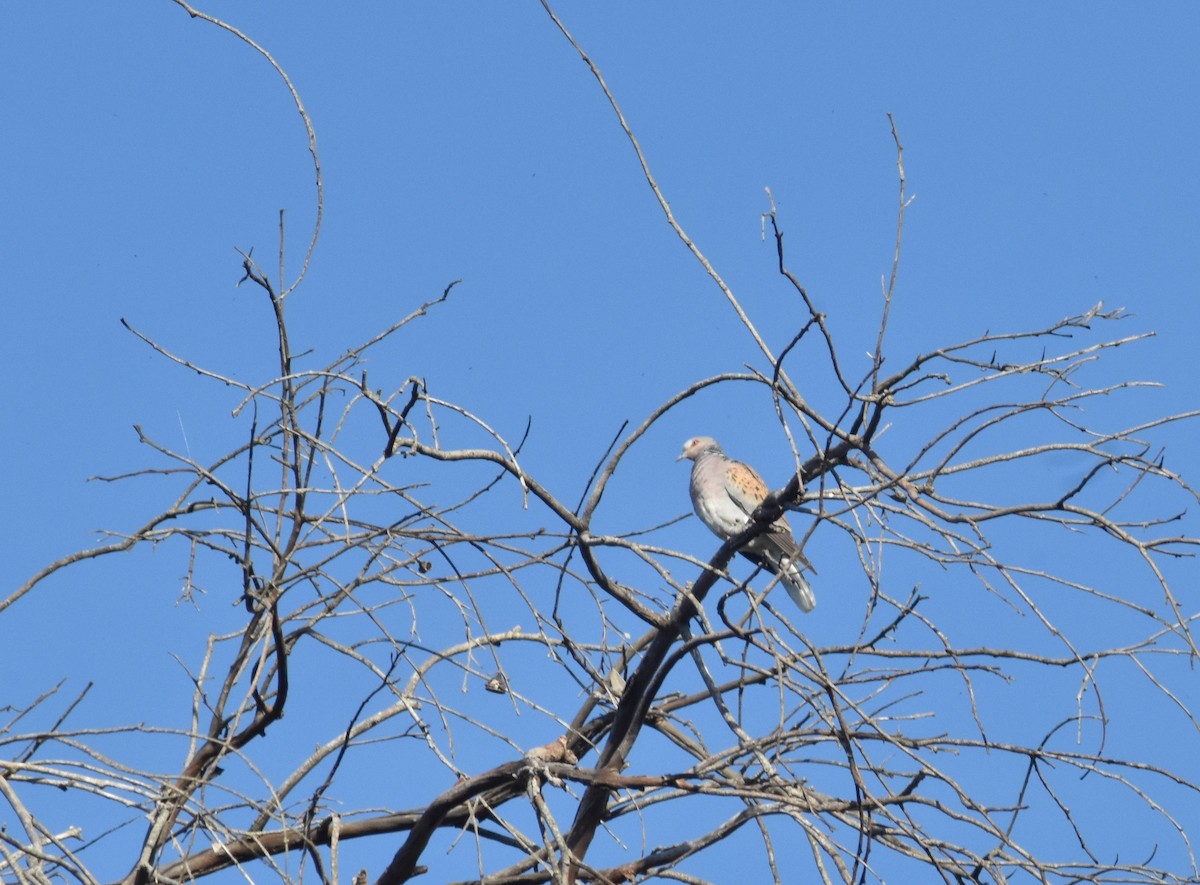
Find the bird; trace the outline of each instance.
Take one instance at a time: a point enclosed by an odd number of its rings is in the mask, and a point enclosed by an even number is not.
[[[719,539],[728,540],[746,529],[756,508],[762,503],[769,491],[761,476],[750,465],[728,458],[715,438],[698,435],[687,440],[677,461],[687,459],[693,462],[690,480],[690,496],[697,516]],[[779,578],[790,597],[804,612],[811,612],[816,604],[816,596],[800,569],[812,567],[801,551],[784,514],[764,532],[745,544],[739,551],[745,558]]]

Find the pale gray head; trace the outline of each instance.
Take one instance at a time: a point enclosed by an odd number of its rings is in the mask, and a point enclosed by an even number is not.
[[[719,444],[714,438],[707,436],[690,437],[684,444],[682,452],[676,461],[687,459],[695,461],[702,453],[709,452],[721,454],[722,450]]]

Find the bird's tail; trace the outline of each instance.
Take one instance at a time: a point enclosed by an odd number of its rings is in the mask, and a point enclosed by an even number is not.
[[[801,610],[807,613],[813,610],[816,605],[816,597],[810,585],[804,577],[798,564],[793,560],[785,558],[781,562],[779,572],[780,581],[791,598]]]

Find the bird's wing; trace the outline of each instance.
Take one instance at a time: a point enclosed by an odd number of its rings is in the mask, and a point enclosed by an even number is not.
[[[759,473],[743,462],[729,461],[726,470],[726,492],[737,507],[749,518],[770,492]],[[762,553],[768,555],[768,561],[777,567],[783,557],[807,566],[807,561],[803,556],[795,539],[785,515],[781,514],[766,532],[748,544],[749,553]]]
[[[729,497],[745,516],[749,517],[765,498],[769,490],[760,475],[750,466],[741,462],[730,460],[726,463],[725,476],[725,491]]]

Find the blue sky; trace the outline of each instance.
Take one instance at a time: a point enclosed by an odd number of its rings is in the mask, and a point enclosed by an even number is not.
[[[915,353],[991,329],[1040,327],[1102,301],[1135,314],[1119,330],[1156,336],[1115,352],[1099,376],[1158,380],[1165,386],[1128,402],[1096,404],[1102,420],[1198,409],[1193,359],[1200,322],[1200,174],[1197,170],[1200,9],[1191,4],[733,4],[559,3],[554,9],[603,71],[680,223],[730,284],[777,350],[795,333],[796,311],[759,229],[771,187],[795,270],[852,359],[871,349],[895,235],[896,159],[886,114],[893,114],[903,140],[910,197],[889,351],[899,364]],[[265,46],[292,77],[315,124],[325,185],[325,220],[309,276],[290,304],[293,337],[321,365],[462,279],[449,301],[369,362],[373,385],[395,389],[411,374],[424,376],[435,395],[467,405],[513,439],[533,417],[525,467],[572,502],[623,420],[636,422],[688,383],[757,359],[723,298],[667,225],[597,84],[537,3],[368,4],[354,7],[221,3],[204,6]],[[256,291],[237,287],[240,247],[274,267],[279,209],[287,210],[287,278],[294,279],[314,221],[313,173],[300,122],[285,90],[260,55],[165,0],[132,4],[22,4],[9,7],[0,37],[4,188],[0,286],[6,308],[3,460],[10,474],[2,597],[49,561],[96,542],[98,529],[129,530],[160,508],[173,490],[168,481],[86,482],[155,463],[131,425],[206,459],[242,440],[246,426],[228,418],[238,396],[164,361],[121,327],[120,317],[173,351],[249,384],[274,376],[269,307]],[[181,551],[163,550],[63,573],[3,614],[0,631],[1,704],[21,705],[61,678],[98,683],[90,721],[150,717],[121,687],[136,675],[149,692],[180,690],[172,649],[192,661],[212,623],[227,620],[232,590],[215,577],[199,609],[176,604]],[[639,449],[600,515],[613,532],[687,513],[686,468],[672,462],[684,437],[710,432],[780,486],[791,459],[766,397],[728,390],[684,405]],[[866,598],[847,592],[817,609],[813,638],[826,643],[858,624]],[[1198,456],[1194,427],[1159,432],[1169,464],[1187,474]],[[1148,755],[1177,730],[1195,765],[1197,733],[1177,717],[1141,735]],[[705,556],[711,541],[694,520],[674,529],[670,541]],[[1136,705],[1146,686],[1136,673],[1113,673],[1110,691]],[[856,567],[809,547],[823,577]],[[1144,573],[1105,563],[1139,595]],[[1184,704],[1200,703],[1193,679],[1180,682]],[[1195,803],[1182,819],[1200,832]],[[118,648],[134,630],[138,650]]]

